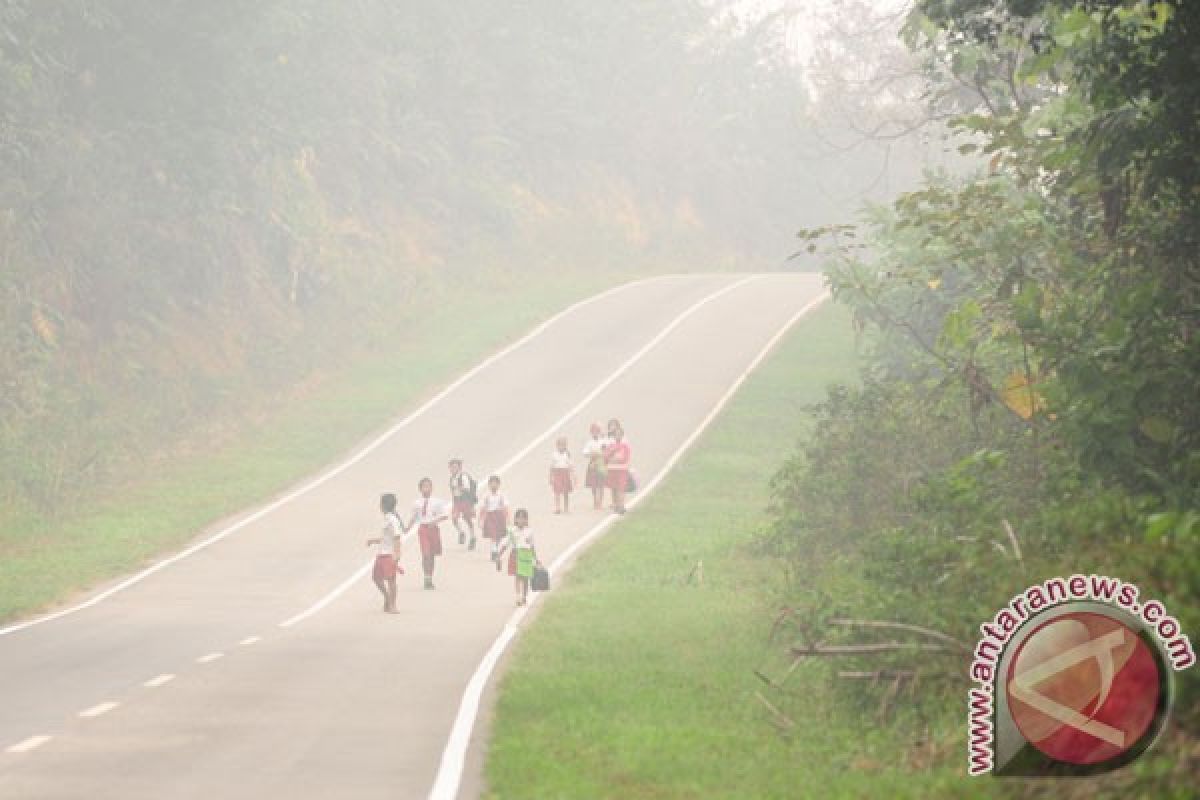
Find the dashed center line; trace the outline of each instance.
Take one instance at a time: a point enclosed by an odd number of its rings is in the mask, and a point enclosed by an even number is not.
[[[15,754],[28,752],[42,745],[51,740],[52,736],[42,735],[39,735],[30,737],[23,741],[6,748],[6,752]]]
[[[160,675],[145,682],[143,686],[150,688],[157,688],[167,683],[177,677],[173,674],[160,674]]]
[[[262,638],[256,635],[254,636],[249,636],[242,640],[239,644],[243,646],[248,646],[253,645],[260,641]]]
[[[555,433],[568,421],[641,360],[673,331],[704,306],[722,296],[760,277],[752,275],[728,284],[694,303],[678,315],[549,427],[531,441],[505,464],[492,470],[491,474],[502,475]],[[373,559],[366,562],[334,589],[307,609],[280,623],[279,627],[290,628],[319,612],[339,597],[352,586],[357,585],[373,567]],[[401,541],[406,544],[416,534],[413,530],[401,536]]]
[[[111,596],[123,591],[156,573],[222,540],[343,473],[364,459],[413,422],[484,370],[534,339],[579,308],[600,302],[611,295],[632,287],[658,280],[667,276],[657,276],[619,285],[577,302],[547,319],[521,338],[486,358],[349,458],[278,499],[221,531],[164,560],[159,562],[79,604],[44,616],[0,628],[0,637],[73,614],[96,605]],[[290,627],[293,622],[282,627]]]
[[[106,713],[118,707],[120,703],[114,702],[105,702],[92,707],[78,713],[80,717],[88,718],[97,717]]]
[[[197,659],[197,663],[205,664],[213,662],[225,656],[224,653],[218,652],[213,652],[201,657]]]

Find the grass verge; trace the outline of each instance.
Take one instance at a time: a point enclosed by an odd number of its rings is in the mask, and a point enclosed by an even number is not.
[[[766,641],[783,587],[781,569],[748,546],[765,523],[769,477],[789,455],[808,424],[802,406],[822,399],[826,384],[855,380],[855,353],[848,315],[839,307],[828,304],[800,322],[663,485],[608,536],[589,549],[519,641],[499,687],[496,718],[485,769],[487,796],[497,798],[738,798],[975,796],[988,790],[983,782],[967,783],[959,764],[918,769],[897,760],[909,748],[892,733],[839,706],[825,665],[806,666],[791,679],[808,702],[789,737],[778,734],[754,692],[762,686],[752,672],[771,651]],[[703,584],[689,583],[686,578],[698,561],[703,561]]]
[[[134,570],[191,539],[197,531],[234,512],[268,498],[346,452],[347,443],[361,441],[493,351],[573,301],[634,276],[568,274],[541,277],[522,286],[500,278],[461,286],[421,313],[421,325],[402,325],[394,346],[325,373],[321,379],[252,425],[245,420],[231,421],[237,431],[221,437],[220,445],[197,446],[184,457],[156,465],[145,479],[106,494],[83,508],[63,510],[53,517],[27,510],[0,511],[0,623],[28,615],[109,579]]]

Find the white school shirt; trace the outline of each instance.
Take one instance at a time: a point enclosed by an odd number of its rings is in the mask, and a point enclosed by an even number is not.
[[[449,510],[449,505],[446,501],[430,496],[426,506],[426,498],[420,497],[414,501],[413,508],[416,515],[417,524],[433,524],[441,517],[448,516]]]
[[[505,497],[502,493],[497,493],[493,494],[489,492],[483,499],[483,511],[490,512],[503,510],[507,504]]]
[[[556,450],[552,453],[551,462],[552,468],[561,469],[571,467],[571,458],[569,452],[560,452]]]
[[[523,529],[515,527],[511,531],[515,549],[534,549],[534,539],[531,529],[527,527]]]
[[[394,512],[388,512],[385,516],[384,523],[377,547],[377,555],[395,555],[396,551],[396,540],[400,533],[401,527],[401,522]]]
[[[590,458],[597,455],[602,456],[605,450],[612,440],[608,436],[603,436],[598,439],[590,438],[586,441],[581,450],[582,455]]]

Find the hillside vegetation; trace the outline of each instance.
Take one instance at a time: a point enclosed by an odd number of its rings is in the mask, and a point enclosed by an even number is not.
[[[789,597],[812,634],[844,641],[828,621],[848,617],[929,627],[974,648],[981,625],[1027,586],[1054,576],[1095,573],[1123,578],[1164,603],[1194,641],[1200,630],[1200,294],[1200,118],[1196,117],[1200,44],[1200,5],[1185,3],[923,1],[908,18],[907,41],[925,57],[937,110],[949,114],[987,160],[986,169],[966,180],[934,179],[853,227],[833,226],[805,234],[826,257],[836,299],[852,309],[870,347],[860,387],[835,389],[816,409],[817,431],[775,478],[775,521],[769,544],[790,562],[797,582]],[[1194,786],[1200,683],[1193,669],[1178,674],[1174,721],[1154,757],[1100,784],[1106,791],[1184,797]],[[953,657],[859,659],[858,669],[920,670],[922,679],[915,735],[962,741],[966,663]],[[877,704],[882,693],[843,681],[845,702]],[[1065,788],[1029,785],[1021,791],[1064,797]],[[1070,790],[1091,796],[1098,786],[1083,783]]]
[[[295,0],[15,0],[0,7],[0,327],[0,506],[43,514],[96,497],[187,441],[206,443],[255,410],[259,420],[298,387],[351,358],[399,344],[431,309],[484,291],[501,304],[521,304],[522,290],[549,274],[616,275],[642,270],[718,269],[737,264],[776,265],[785,257],[797,214],[815,213],[820,203],[797,195],[803,165],[797,159],[806,94],[782,44],[784,31],[768,18],[751,25],[706,2],[542,2],[522,4]]]

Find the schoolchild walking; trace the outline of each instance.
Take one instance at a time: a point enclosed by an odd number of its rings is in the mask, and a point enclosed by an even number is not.
[[[463,469],[462,459],[454,458],[449,461],[450,479],[450,487],[452,499],[451,520],[458,533],[458,542],[461,546],[467,539],[467,535],[462,526],[464,520],[469,533],[468,550],[475,550],[476,540],[474,524],[475,508],[477,501],[476,480]]]
[[[488,491],[482,500],[479,513],[479,524],[483,537],[491,542],[490,556],[498,572],[501,568],[500,553],[501,542],[505,537],[508,527],[509,508],[505,497],[500,491],[501,479],[494,475],[488,478]]]
[[[419,497],[414,501],[412,515],[409,526],[418,525],[418,539],[421,549],[424,580],[424,588],[428,590],[434,589],[433,578],[436,557],[443,553],[439,524],[448,518],[448,504],[443,500],[432,497],[432,480],[425,476],[418,483]]]
[[[403,569],[398,564],[401,547],[400,534],[407,530],[396,513],[397,499],[394,494],[389,493],[381,495],[380,508],[384,516],[382,530],[378,537],[367,538],[366,546],[376,546],[376,556],[372,573],[372,579],[384,598],[383,609],[384,613],[397,613],[396,604],[397,591],[396,582],[397,573],[403,574]]]
[[[566,437],[559,437],[556,441],[556,450],[552,453],[549,474],[549,482],[555,497],[555,514],[569,513],[569,498],[575,482],[574,469],[569,451]]]
[[[530,582],[537,562],[536,552],[533,535],[529,527],[528,511],[519,508],[514,515],[514,528],[508,532],[506,548],[508,552],[508,574],[514,577],[514,584],[517,606],[526,605]]]
[[[626,513],[625,502],[625,496],[629,486],[629,479],[631,455],[630,445],[624,439],[624,431],[618,424],[615,428],[611,428],[612,441],[605,450],[605,457],[607,472],[607,484],[612,493],[612,508],[618,514]]]
[[[585,475],[585,485],[592,491],[594,510],[601,510],[606,484],[605,450],[612,441],[603,434],[603,430],[599,424],[594,422],[590,426],[590,438],[586,441],[581,450],[582,456],[587,459],[587,463]]]

